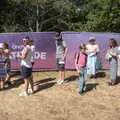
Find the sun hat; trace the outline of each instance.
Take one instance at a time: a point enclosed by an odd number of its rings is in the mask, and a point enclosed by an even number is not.
[[[91,40],[95,40],[95,38],[96,37],[92,36],[88,38],[89,42]]]

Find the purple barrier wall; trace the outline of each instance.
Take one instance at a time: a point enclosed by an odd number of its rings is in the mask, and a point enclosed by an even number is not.
[[[16,59],[16,55],[18,51],[21,51],[23,47],[22,42],[22,38],[25,36],[30,36],[34,41],[35,47],[36,45],[35,59],[36,59],[35,61],[34,70],[45,69],[55,69],[56,67],[55,50],[56,48],[54,40],[54,32],[43,32],[41,33],[24,33],[8,34],[0,34],[0,40],[1,42],[4,41],[8,42],[12,51],[11,56],[12,69],[14,70],[18,70],[20,67],[20,60],[18,59]]]
[[[94,36],[96,38],[98,45],[99,43],[100,49],[100,57],[101,57],[104,68],[108,69],[106,68],[108,68],[108,63],[105,59],[105,55],[108,48],[108,40],[111,38],[115,38],[118,42],[119,46],[120,44],[120,34],[118,33],[119,34],[115,33],[117,34],[113,33],[114,34],[110,33],[99,33],[83,32],[64,32],[62,33],[63,39],[67,42],[69,49],[69,51],[67,57],[66,68],[71,69],[75,68],[74,63],[74,58],[75,54],[78,50],[79,44],[82,43],[86,43],[88,42],[88,38],[91,36]]]
[[[9,34],[3,33],[5,34],[0,34],[0,42],[6,41],[7,42],[8,42],[12,50],[11,60],[12,62],[12,69],[15,70],[19,70],[20,66],[20,60],[16,59],[16,54],[17,52],[22,50],[23,47],[21,39],[25,36],[30,36],[34,41],[34,43],[36,47],[36,51],[35,56],[36,60],[35,61],[34,70],[47,69],[54,69],[56,68],[56,64],[55,53],[56,49],[54,37],[54,32],[42,32],[36,33],[32,32],[34,33],[17,33]],[[94,36],[96,38],[97,42],[100,46],[100,54],[104,68],[108,68],[108,63],[105,59],[105,54],[108,48],[108,40],[111,38],[115,38],[118,42],[120,46],[120,34],[104,33],[99,33],[81,32],[63,32],[62,34],[63,38],[67,43],[69,50],[67,57],[67,61],[66,68],[69,69],[73,69],[75,68],[74,63],[74,58],[75,54],[78,50],[78,47],[80,43],[87,43],[88,39],[90,36]]]

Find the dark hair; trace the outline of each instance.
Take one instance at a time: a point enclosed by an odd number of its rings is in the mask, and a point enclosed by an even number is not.
[[[3,42],[3,44],[7,50],[9,47],[9,46],[7,42]]]
[[[62,35],[61,32],[56,32],[55,35],[55,40],[60,41],[64,40],[62,39]]]
[[[112,39],[109,39],[110,48],[113,47],[114,47],[118,46],[117,42],[114,38],[110,38]]]
[[[34,42],[31,38],[30,42]]]
[[[96,40],[95,39],[91,39],[90,41],[89,39],[89,43],[93,45],[94,43],[95,45]]]
[[[24,38],[23,36],[23,39],[27,39],[27,40],[31,41],[30,37],[29,36],[25,36]]]

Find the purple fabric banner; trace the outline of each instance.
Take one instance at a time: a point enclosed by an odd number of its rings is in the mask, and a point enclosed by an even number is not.
[[[63,32],[62,35],[64,40],[67,42],[69,50],[67,57],[66,66],[66,68],[71,69],[75,68],[74,63],[74,61],[75,53],[78,52],[78,48],[80,43],[85,43],[85,45],[88,41],[88,38],[92,36],[93,36],[97,39],[96,40],[100,47],[100,57],[102,61],[103,67],[107,69],[108,67],[108,61],[105,60],[105,55],[107,51],[109,45],[108,40],[111,38],[115,38],[120,46],[120,34],[118,33],[119,34],[115,33],[117,34],[113,33],[114,34],[110,33],[99,33],[83,32]]]
[[[9,43],[10,47],[12,51],[11,56],[12,69],[15,70],[19,70],[20,68],[20,60],[18,59],[16,59],[16,54],[21,51],[23,47],[22,43],[22,39],[24,36],[28,36],[35,41],[34,42],[34,43],[36,47],[35,57],[35,61],[34,70],[49,69],[56,69],[56,59],[55,57],[56,49],[54,37],[55,32],[40,32],[36,33],[32,32],[34,33],[15,33],[7,34],[9,33],[0,34],[0,43],[4,41]],[[80,43],[87,43],[90,36],[94,36],[96,39],[100,47],[100,57],[101,57],[104,68],[108,68],[108,63],[105,59],[105,55],[108,48],[108,40],[111,38],[115,38],[118,42],[119,46],[120,44],[120,34],[108,33],[100,33],[82,32],[62,32],[63,39],[65,40],[68,46],[69,50],[67,57],[66,68],[69,69],[73,69],[75,68],[74,63],[74,57],[76,52],[78,52],[78,48]]]
[[[15,70],[19,70],[20,68],[20,60],[18,59],[16,59],[16,54],[21,51],[23,47],[22,43],[22,39],[24,36],[28,36],[32,39],[33,39],[35,47],[36,47],[35,58],[34,70],[47,69],[55,69],[56,67],[55,50],[56,49],[54,38],[54,32],[43,32],[39,33],[24,33],[8,34],[0,34],[0,42],[1,42],[5,41],[9,43],[12,53],[11,52],[11,57],[12,69]]]

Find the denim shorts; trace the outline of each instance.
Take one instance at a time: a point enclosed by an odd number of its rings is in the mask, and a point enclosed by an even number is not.
[[[6,74],[10,74],[11,71],[10,68],[7,68],[6,70]]]
[[[32,74],[32,68],[24,67],[26,66],[21,66],[21,74],[23,78],[27,78],[31,76]]]

